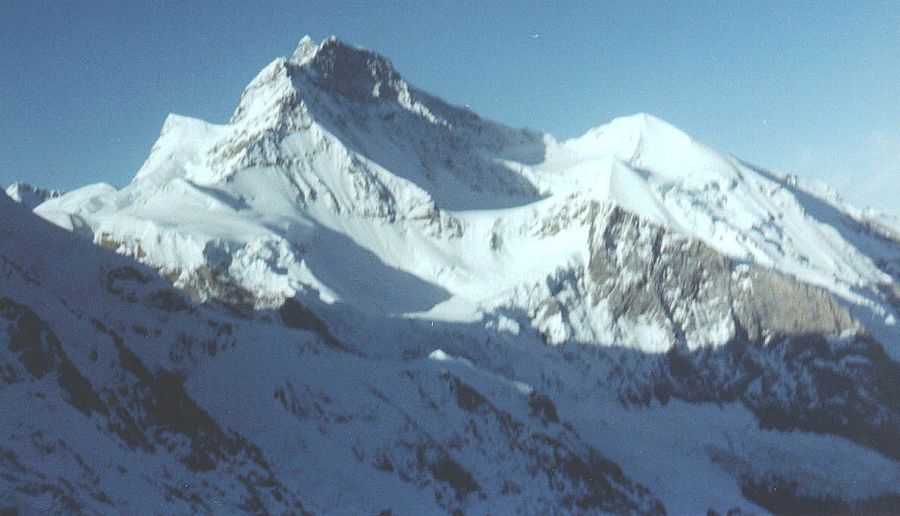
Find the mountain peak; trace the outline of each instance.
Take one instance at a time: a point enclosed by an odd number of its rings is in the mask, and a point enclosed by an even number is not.
[[[297,63],[315,71],[318,81],[329,89],[354,99],[375,98],[386,96],[395,98],[400,90],[405,89],[402,79],[388,59],[375,52],[365,48],[351,45],[331,36],[315,47],[312,38],[305,37],[301,40],[292,58]]]
[[[318,45],[313,38],[308,35],[304,35],[300,40],[296,49],[290,59],[300,64],[304,64],[310,60],[314,56],[318,49]]]
[[[24,182],[17,182],[8,186],[5,191],[7,196],[31,210],[47,200],[58,197],[62,195],[62,191],[36,187]]]

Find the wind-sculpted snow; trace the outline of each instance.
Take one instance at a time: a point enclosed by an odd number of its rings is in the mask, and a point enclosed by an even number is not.
[[[10,307],[23,307],[48,326],[71,362],[105,405],[110,381],[136,387],[151,403],[131,416],[147,441],[171,453],[159,461],[221,463],[207,481],[213,486],[252,474],[255,479],[222,503],[235,508],[256,490],[267,511],[295,505],[312,512],[454,512],[698,512],[731,510],[879,510],[896,500],[898,403],[900,229],[896,220],[845,205],[828,189],[753,167],[698,143],[680,130],[649,115],[624,116],[568,142],[528,129],[510,129],[414,88],[384,56],[330,38],[318,44],[305,37],[291,57],[273,60],[247,86],[229,123],[219,125],[170,114],[147,160],[128,186],[90,185],[42,203],[34,213],[82,237],[143,264],[112,258],[97,247],[88,259],[57,251],[75,272],[71,278],[25,252],[2,255]],[[109,347],[118,378],[98,383],[72,349],[97,336]],[[159,394],[186,400],[201,427],[186,430],[152,415]],[[186,494],[185,508],[216,511],[212,488]],[[48,341],[37,347],[9,346],[18,365],[55,347]],[[96,303],[75,302],[80,285],[96,285]],[[60,383],[52,399],[72,399]],[[182,435],[179,448],[166,439],[171,432]],[[17,383],[29,368],[10,368]],[[161,284],[157,272],[181,291]]]

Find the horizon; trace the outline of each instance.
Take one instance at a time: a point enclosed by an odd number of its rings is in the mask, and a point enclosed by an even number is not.
[[[17,21],[0,39],[4,70],[0,108],[5,123],[0,131],[0,183],[27,182],[35,186],[68,190],[100,181],[121,188],[136,175],[170,112],[224,124],[235,108],[241,91],[264,66],[279,56],[289,56],[304,33],[319,42],[329,35],[385,55],[412,85],[506,125],[533,128],[567,140],[620,116],[643,112],[662,118],[709,146],[763,168],[829,184],[849,203],[897,215],[900,196],[900,79],[900,9],[890,2],[872,2],[849,9],[838,3],[781,5],[777,3],[731,4],[700,2],[679,5],[613,2],[603,5],[568,3],[563,8],[540,2],[467,5],[446,9],[417,5],[342,7],[316,3],[270,5],[246,12],[238,1],[219,4],[148,6],[98,4],[85,7],[39,3],[10,3],[0,6],[4,19]]]

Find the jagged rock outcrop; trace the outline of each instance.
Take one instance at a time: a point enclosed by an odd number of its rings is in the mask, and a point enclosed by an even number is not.
[[[744,338],[754,343],[763,343],[770,335],[802,335],[811,334],[838,335],[858,328],[848,311],[828,292],[802,283],[786,275],[756,266],[739,264],[704,244],[647,222],[615,206],[606,212],[595,205],[589,241],[590,257],[588,265],[591,302],[606,301],[614,312],[613,318],[625,317],[636,322],[642,317],[666,322],[673,341],[682,341],[690,348],[721,343],[704,339],[710,328],[725,326],[728,330],[725,341]]]
[[[123,338],[96,319],[92,322],[97,331],[90,359],[92,363],[104,362],[105,379],[94,373],[88,378],[69,358],[59,337],[48,322],[41,319],[31,308],[7,298],[0,298],[0,315],[6,324],[0,334],[0,363],[6,403],[19,391],[32,391],[38,400],[6,412],[7,419],[20,425],[4,436],[13,446],[4,446],[0,463],[4,484],[0,491],[4,500],[20,503],[22,510],[56,509],[77,512],[122,508],[122,492],[113,490],[101,480],[108,473],[97,471],[104,466],[102,456],[85,456],[81,437],[67,443],[40,422],[23,416],[39,407],[58,417],[73,419],[72,413],[53,405],[63,400],[83,415],[72,431],[94,430],[105,437],[98,440],[128,453],[165,455],[173,462],[162,461],[156,482],[139,479],[154,470],[128,472],[133,466],[126,461],[119,463],[119,473],[131,483],[154,485],[175,506],[197,512],[209,512],[218,509],[271,512],[303,510],[303,504],[274,477],[259,449],[240,436],[226,431],[189,397],[182,385],[183,379],[167,370],[150,371],[126,345]],[[40,460],[78,464],[54,478],[41,471]],[[25,439],[32,443],[25,457],[22,448],[12,443]],[[55,378],[55,386],[43,380],[49,375]]]
[[[717,252],[704,243],[664,228],[614,205],[591,203],[581,217],[589,227],[588,262],[560,272],[551,280],[550,295],[528,309],[534,314],[534,324],[553,344],[573,339],[585,342],[600,342],[651,349],[642,339],[651,339],[684,346],[692,350],[735,342],[764,344],[774,337],[815,335],[839,336],[862,331],[859,324],[833,294],[773,270],[739,262]]]
[[[64,194],[60,190],[48,189],[33,186],[27,183],[17,182],[6,187],[6,194],[15,201],[20,203],[30,210],[32,210],[46,200],[56,198]]]
[[[584,221],[590,221],[589,259],[587,265],[559,275],[550,292],[556,292],[532,308],[534,326],[550,342],[558,345],[568,340],[593,342],[598,334],[607,334],[608,344],[642,348],[642,339],[663,333],[672,346],[638,358],[639,364],[619,365],[607,379],[619,387],[623,402],[643,404],[675,398],[696,403],[740,401],[756,413],[762,427],[783,430],[798,429],[845,436],[897,460],[896,443],[900,437],[900,365],[893,361],[833,294],[778,272],[725,257],[701,242],[676,234],[619,208],[594,204],[584,211]]]
[[[619,386],[623,402],[642,405],[657,401],[666,403],[673,398],[696,403],[740,401],[756,414],[761,427],[784,431],[801,430],[842,436],[874,449],[895,460],[900,459],[896,445],[900,436],[900,365],[888,358],[879,344],[866,335],[840,338],[811,335],[772,336],[766,344],[737,340],[721,348],[693,350],[675,348],[661,356],[640,358],[640,364],[623,364],[611,372],[609,381]]]

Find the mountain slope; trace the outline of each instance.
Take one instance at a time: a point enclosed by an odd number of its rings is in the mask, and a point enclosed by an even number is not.
[[[134,334],[141,335],[145,342],[172,340],[182,330],[202,339],[215,337],[216,320],[203,325],[181,296],[143,267],[97,248],[44,223],[2,195],[0,207],[5,223],[0,233],[3,280],[0,290],[2,383],[3,486],[0,498],[26,512],[62,511],[69,512],[124,510],[166,505],[179,512],[214,507],[249,510],[273,510],[302,509],[302,502],[275,480],[259,450],[237,435],[222,428],[184,392],[181,375],[154,366],[153,354],[161,351],[145,345],[146,356],[134,354]]]
[[[840,439],[795,432],[784,434],[760,429],[752,415],[735,403],[735,389],[726,390],[716,409],[675,400],[710,401],[716,391],[702,391],[683,373],[661,407],[640,396],[641,380],[658,374],[653,358],[626,349],[609,355],[585,346],[545,347],[536,334],[480,329],[474,324],[421,324],[395,359],[348,352],[330,335],[316,335],[282,326],[296,321],[262,310],[253,321],[194,306],[148,270],[63,233],[0,198],[6,229],[0,232],[4,278],[0,294],[5,319],[2,404],[13,409],[5,427],[4,500],[23,510],[116,511],[153,506],[203,513],[229,507],[249,511],[308,510],[419,511],[426,507],[480,511],[494,509],[539,512],[550,509],[656,512],[663,507],[645,490],[626,479],[632,474],[654,485],[673,512],[732,508],[759,509],[742,497],[766,504],[766,485],[794,486],[801,508],[879,507],[888,504],[898,473],[895,463]],[[471,359],[433,348],[435,343]],[[790,374],[780,384],[791,388]],[[610,453],[622,467],[602,456]]]
[[[410,86],[384,57],[330,38],[317,45],[305,37],[291,57],[273,60],[247,87],[230,122],[221,126],[171,114],[145,164],[125,189],[93,184],[40,204],[35,213],[73,232],[152,267],[216,317],[243,331],[231,359],[219,360],[222,335],[196,346],[215,350],[185,374],[187,391],[214,392],[247,372],[254,383],[197,400],[217,422],[257,441],[267,458],[297,445],[302,451],[272,470],[315,513],[352,503],[322,481],[354,482],[329,467],[302,471],[294,461],[355,460],[366,482],[385,473],[410,510],[430,502],[448,510],[532,503],[581,509],[592,500],[609,510],[658,508],[643,483],[674,513],[741,506],[754,509],[861,510],[896,500],[900,334],[900,243],[895,223],[844,205],[838,199],[709,149],[670,125],[647,114],[621,118],[569,141],[493,123]],[[524,475],[509,485],[479,456],[499,447],[511,450],[490,459]],[[230,396],[241,394],[281,408],[233,410]],[[306,336],[301,359],[275,344],[296,331]],[[327,437],[330,425],[350,425],[360,436],[356,441]],[[273,429],[300,424],[300,434],[270,441]],[[381,489],[360,496],[367,510],[386,500]],[[874,475],[862,483],[853,475],[861,469]],[[602,455],[620,464],[621,472],[604,464]],[[696,499],[684,494],[711,491]]]
[[[551,401],[532,387],[457,364],[439,352],[415,361],[380,360],[347,353],[329,336],[288,328],[277,323],[236,318],[195,306],[147,268],[94,246],[47,224],[2,197],[0,211],[7,225],[0,231],[3,282],[0,286],[0,367],[3,447],[0,453],[0,500],[23,512],[143,512],[154,506],[169,512],[328,512],[336,509],[360,511],[487,510],[516,507],[523,511],[568,510],[658,513],[664,508],[644,486],[636,485],[574,430],[559,423]]]

